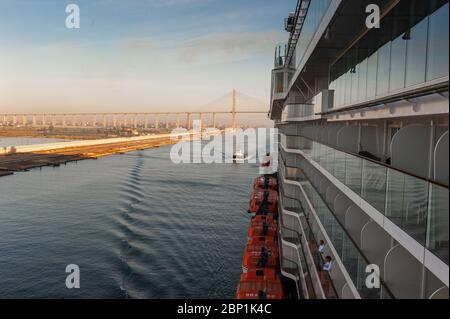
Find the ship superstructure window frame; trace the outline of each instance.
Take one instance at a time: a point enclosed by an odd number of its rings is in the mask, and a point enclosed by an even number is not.
[[[448,21],[448,10],[449,4],[447,3],[431,14],[426,16],[407,30],[409,35],[405,37],[406,31],[379,46],[375,51],[357,49],[351,50],[345,58],[330,68],[330,78],[329,87],[335,89],[334,109],[344,108],[355,104],[367,102],[373,99],[396,94],[409,88],[414,89],[419,86],[426,86],[428,82],[448,80],[448,36],[448,32],[441,34],[435,29],[438,22]],[[439,47],[443,50],[440,54],[432,43],[443,42]],[[367,62],[367,74],[364,74],[366,64]],[[353,81],[353,77],[357,77],[357,81]],[[353,99],[357,94],[358,100]],[[355,88],[355,82],[359,83]],[[440,57],[444,55],[447,59]],[[352,91],[357,89],[357,93]]]

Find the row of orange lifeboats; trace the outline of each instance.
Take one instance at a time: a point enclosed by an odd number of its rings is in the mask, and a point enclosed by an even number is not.
[[[242,268],[243,272],[240,278],[236,294],[236,299],[282,299],[284,296],[283,287],[280,276],[280,262],[278,240],[278,191],[277,178],[270,176],[259,176],[254,181],[253,188],[250,199],[248,212],[253,215],[248,230],[248,241],[244,252]]]

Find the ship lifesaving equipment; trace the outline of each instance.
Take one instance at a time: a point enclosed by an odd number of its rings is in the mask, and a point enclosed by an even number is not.
[[[277,214],[278,204],[278,193],[274,190],[263,190],[257,189],[252,192],[250,197],[249,208],[248,212],[253,214],[262,215],[272,214],[275,215]]]
[[[279,257],[278,253],[273,253],[265,247],[261,247],[260,252],[249,252],[245,251],[243,261],[242,268],[244,273],[251,269],[260,268],[272,268],[276,269],[279,268]]]
[[[261,268],[259,269],[253,269],[241,275],[236,294],[236,299],[282,299],[284,296],[282,284],[280,279],[275,270],[266,268]]]
[[[273,224],[271,224],[265,222],[258,224],[254,225],[253,222],[250,226],[248,230],[248,236],[250,237],[261,236],[265,236],[276,237],[277,235],[277,224],[271,223]]]
[[[253,189],[268,189],[277,190],[277,180],[275,177],[269,176],[267,176],[263,175],[265,176],[260,176],[254,179]]]
[[[272,215],[254,215],[256,216],[252,216],[251,220],[251,224],[255,224],[265,222],[270,224],[275,223],[273,224],[277,224],[277,222]]]

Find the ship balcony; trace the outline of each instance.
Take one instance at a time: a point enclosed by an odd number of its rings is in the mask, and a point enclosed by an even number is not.
[[[284,213],[280,215],[281,221],[280,225],[285,225],[280,228],[280,230],[282,249],[284,256],[289,256],[289,259],[294,261],[298,264],[299,270],[298,285],[303,299],[324,299],[325,295],[319,284],[318,275],[313,263],[312,262],[312,256],[307,245],[307,243],[304,239],[304,234],[295,224],[291,224],[288,222],[283,222],[284,218],[289,218],[288,214]],[[297,229],[286,227],[290,225]],[[282,202],[280,206],[283,207]]]
[[[309,252],[304,257],[309,267],[315,290],[319,292],[317,297],[331,299],[389,299],[393,298],[392,294],[383,282],[379,288],[370,289],[365,286],[365,279],[366,269],[369,264],[367,260],[359,251],[318,195],[311,186],[307,187],[304,181],[300,182],[298,178],[284,176],[286,168],[281,160],[280,178],[282,184],[280,195],[283,207],[282,212],[283,224],[301,230],[305,242],[308,247],[303,249]],[[333,261],[333,270],[329,273],[323,270],[325,256],[331,256]],[[321,254],[318,249],[320,241],[325,241],[325,250]]]
[[[280,207],[282,223],[281,235],[283,246],[283,251],[285,251],[300,264],[303,271],[303,283],[304,296],[308,296],[309,299],[335,299],[340,298],[329,274],[320,270],[324,262],[322,257],[318,252],[318,245],[314,238],[308,222],[305,218],[305,214],[301,205],[298,201],[290,198],[283,195],[284,191],[280,189]]]
[[[282,120],[282,122],[287,122],[304,121],[317,119],[317,116],[315,114],[314,105],[312,104],[287,104],[283,113]]]
[[[447,187],[416,177],[364,158],[344,152],[302,136],[295,135],[291,136],[280,133],[281,176],[287,176],[284,185],[295,185],[298,189],[294,192],[291,188],[289,196],[305,203],[315,203],[315,211],[322,215],[322,222],[335,225],[325,230],[316,238],[337,237],[329,243],[331,247],[336,247],[333,256],[344,264],[342,272],[346,271],[358,292],[362,296],[367,293],[360,284],[361,263],[374,264],[379,267],[381,280],[387,289],[377,294],[381,298],[389,297],[408,298],[435,298],[448,297],[448,240],[449,192]],[[344,254],[351,246],[347,243],[353,243],[355,265],[347,264]],[[410,278],[417,278],[413,283]],[[337,285],[338,294],[341,286]],[[337,231],[339,225],[342,231]]]

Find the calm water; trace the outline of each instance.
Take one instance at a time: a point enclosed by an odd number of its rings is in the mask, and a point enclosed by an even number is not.
[[[56,168],[44,168],[0,178],[0,298],[54,298],[58,297],[107,298],[232,298],[241,272],[241,263],[249,217],[246,212],[252,180],[258,173],[257,164],[220,164],[206,165],[192,164],[174,165],[168,157],[170,146],[70,164]],[[79,265],[81,272],[81,288],[69,290],[65,286],[65,266],[72,263]]]
[[[45,143],[60,142],[69,141],[67,140],[57,139],[45,138],[41,138],[19,137],[0,137],[0,147],[11,146],[28,145]]]

